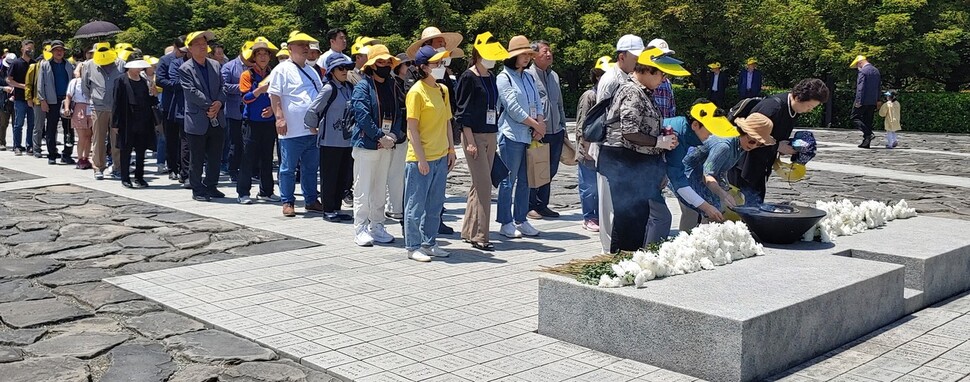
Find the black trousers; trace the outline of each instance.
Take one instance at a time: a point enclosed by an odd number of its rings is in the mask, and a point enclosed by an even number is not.
[[[715,104],[719,108],[727,110],[727,106],[725,104],[726,100],[726,96],[725,91],[722,89],[717,91],[709,90],[708,95],[708,100]]]
[[[144,169],[146,152],[147,148],[143,147],[133,147],[126,143],[122,143],[120,149],[120,159],[121,163],[119,167],[121,178],[124,181],[131,181],[131,164],[132,150],[135,154],[134,175],[135,180],[144,180]]]
[[[234,177],[238,175],[240,169],[242,158],[244,154],[244,135],[243,131],[244,127],[244,121],[233,119],[227,119],[228,129],[228,136],[226,140],[228,143],[228,170],[230,175]]]
[[[182,129],[182,125],[173,120],[165,120],[163,126],[163,130],[165,137],[166,145],[166,164],[170,173],[180,174],[180,172],[182,161],[182,139],[180,133]]]
[[[624,148],[603,146],[600,151],[598,171],[608,179],[610,192],[612,196],[613,214],[610,252],[625,251],[634,251],[643,247],[646,230],[650,215],[650,200],[660,193],[660,186],[666,171],[666,166],[661,155],[646,155]]]
[[[48,159],[55,159],[59,158],[57,146],[57,125],[59,121],[64,131],[64,149],[60,156],[65,160],[71,158],[75,141],[74,131],[71,127],[70,119],[61,117],[60,114],[60,108],[65,97],[58,97],[56,104],[48,104],[49,107],[46,115],[45,138],[47,143]]]
[[[863,105],[859,107],[854,107],[850,118],[855,128],[863,132],[864,137],[871,137],[873,134],[872,130],[873,118],[874,120],[875,105]]]
[[[243,142],[242,150],[239,155],[241,161],[237,181],[236,189],[239,196],[250,196],[252,183],[252,177],[254,173],[259,175],[259,195],[268,196],[273,194],[274,185],[273,174],[273,155],[276,136],[275,122],[271,121],[260,122],[250,121],[241,127]],[[232,119],[228,124],[232,125]]]
[[[220,164],[225,134],[225,129],[221,127],[211,127],[202,135],[186,134],[189,142],[191,167],[189,178],[194,196],[205,196],[217,186],[220,174]],[[203,170],[205,175],[203,181]]]
[[[353,178],[353,170],[352,147],[320,147],[320,198],[325,212],[336,212],[340,210],[343,198],[346,191],[352,186]]]

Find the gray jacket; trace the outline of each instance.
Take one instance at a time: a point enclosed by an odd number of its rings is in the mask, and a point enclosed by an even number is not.
[[[178,68],[179,81],[183,90],[185,107],[184,116],[184,130],[187,134],[198,135],[205,135],[211,125],[207,113],[210,106],[216,101],[221,102],[224,109],[227,99],[227,93],[221,73],[221,65],[215,60],[206,58],[207,77],[199,72],[198,64],[190,57]],[[223,128],[227,126],[225,113],[221,111],[217,113],[218,125]]]
[[[545,117],[546,129],[546,134],[555,134],[564,130],[566,120],[559,76],[554,70],[544,71],[533,65],[524,71],[528,73],[535,79],[538,92],[542,101],[543,113]]]
[[[93,60],[89,60],[84,63],[86,66],[81,79],[82,92],[91,102],[92,106],[95,111],[101,111],[112,112],[114,103],[114,90],[117,79],[125,74],[124,61],[118,59],[113,65],[99,66]]]
[[[54,75],[50,60],[44,60],[38,65],[40,65],[37,71],[37,89],[36,91],[39,99],[52,105],[57,103],[57,98]],[[68,84],[73,79],[74,67],[70,62],[65,59],[64,62],[67,73]]]

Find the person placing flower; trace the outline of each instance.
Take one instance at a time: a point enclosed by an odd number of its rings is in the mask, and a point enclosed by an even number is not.
[[[448,257],[450,253],[438,247],[436,240],[440,223],[440,213],[444,203],[447,174],[454,167],[456,160],[451,122],[452,114],[447,87],[436,82],[444,76],[445,68],[442,62],[451,52],[438,52],[430,46],[422,46],[417,53],[414,62],[417,67],[419,80],[408,92],[406,102],[408,135],[410,139],[405,170],[405,242],[408,258],[426,263],[433,257]]]

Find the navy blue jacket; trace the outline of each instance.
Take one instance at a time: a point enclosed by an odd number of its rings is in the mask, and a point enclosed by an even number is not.
[[[880,92],[881,76],[879,70],[871,64],[866,64],[863,68],[859,69],[856,88],[855,103],[867,106],[875,106],[879,98]]]
[[[739,94],[741,99],[761,96],[762,86],[762,73],[757,69],[753,70],[750,89],[748,90],[747,82],[748,72],[746,69],[739,72],[738,85]]]
[[[163,81],[162,77],[160,77],[161,70],[156,72],[156,79],[157,83],[163,86],[163,97],[165,93],[169,93],[167,100],[163,98],[163,102],[165,110],[165,119],[172,121],[184,119],[184,92],[179,77],[178,71],[181,65],[185,62],[184,58],[177,58],[173,55],[169,62],[169,66]]]
[[[355,118],[355,125],[353,129],[352,142],[353,147],[359,147],[374,150],[378,149],[378,140],[384,136],[380,123],[382,119],[379,113],[377,93],[374,81],[371,77],[366,75],[354,87],[351,103]],[[384,81],[390,81],[394,89],[395,118],[392,123],[391,132],[394,136],[399,138],[403,136],[405,116],[403,92],[393,79],[389,78]]]

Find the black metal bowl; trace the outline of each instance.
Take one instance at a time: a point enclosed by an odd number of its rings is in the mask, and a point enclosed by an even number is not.
[[[815,208],[768,203],[757,206],[741,206],[733,208],[747,225],[756,240],[763,243],[780,244],[790,244],[799,241],[805,233],[819,221],[826,216],[826,212]]]

